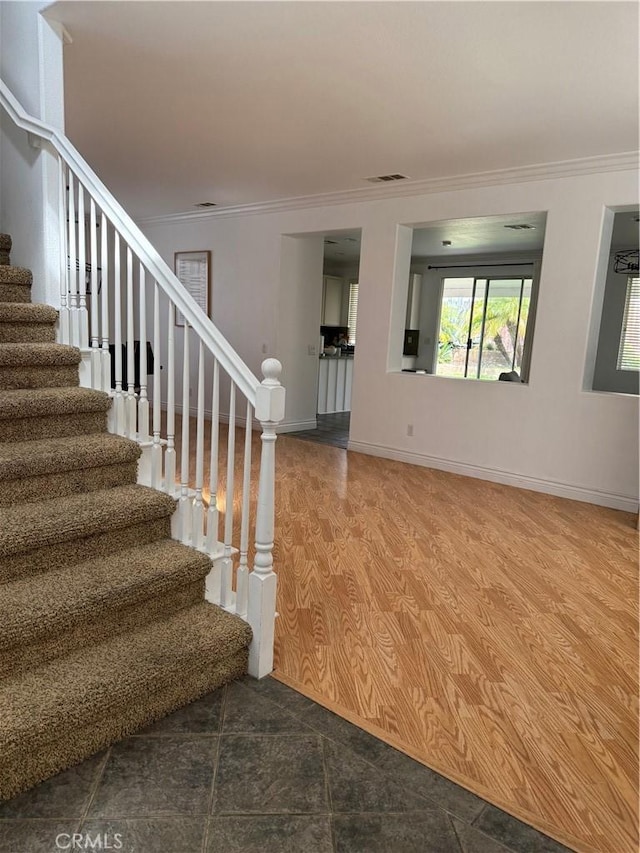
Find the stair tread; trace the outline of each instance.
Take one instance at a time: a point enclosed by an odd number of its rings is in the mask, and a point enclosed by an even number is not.
[[[32,273],[29,269],[11,265],[0,265],[0,283],[10,283],[30,285],[32,284]]]
[[[76,386],[66,386],[62,387],[49,387],[30,389],[15,389],[3,391],[0,397],[0,420],[41,416],[51,416],[93,411],[104,412],[108,411],[111,402],[109,395],[104,392]]]
[[[134,606],[144,600],[161,595],[175,587],[203,579],[211,568],[211,562],[208,556],[171,539],[165,539],[72,566],[67,568],[13,581],[3,586],[0,601],[0,649],[38,640],[74,628],[90,614],[92,618],[100,618],[100,613],[106,610]]]
[[[166,684],[180,682],[204,660],[222,660],[247,647],[251,637],[251,629],[244,621],[212,604],[202,603],[139,630],[78,651],[11,678],[0,684],[0,752],[10,760],[24,749],[37,749],[93,722],[121,713],[127,702],[144,703]]]
[[[35,440],[0,444],[0,481],[39,476],[43,475],[132,462],[139,458],[141,451],[137,443],[129,439],[108,433],[94,433],[85,435]]]
[[[14,366],[18,367],[33,366],[41,367],[50,366],[75,365],[79,364],[81,360],[81,354],[78,348],[52,342],[40,343],[19,342],[15,343],[0,343],[0,366]]]
[[[57,321],[58,313],[56,309],[48,305],[44,304],[17,302],[0,302],[0,322],[14,324],[43,324],[52,325]]]
[[[0,508],[0,558],[26,552],[51,545],[87,537],[110,530],[117,529],[171,515],[177,503],[170,496],[147,487],[136,485],[126,485],[104,490],[79,494],[28,504]]]

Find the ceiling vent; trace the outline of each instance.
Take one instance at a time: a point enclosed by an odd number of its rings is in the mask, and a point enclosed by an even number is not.
[[[517,224],[510,224],[503,226],[507,229],[516,231],[531,230],[535,230],[536,226],[530,224],[524,223]]]
[[[390,174],[388,175],[384,175],[371,177],[364,179],[367,181],[373,183],[389,182],[403,180],[408,179],[408,176],[400,174]]]
[[[206,202],[197,203],[193,206],[200,208],[211,208],[217,206],[216,203],[205,201]]]

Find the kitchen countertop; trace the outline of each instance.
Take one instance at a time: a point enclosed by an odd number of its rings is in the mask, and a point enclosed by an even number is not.
[[[351,360],[354,358],[354,354],[329,355],[320,355],[318,358],[322,360],[327,359],[331,359],[335,360],[344,359]]]

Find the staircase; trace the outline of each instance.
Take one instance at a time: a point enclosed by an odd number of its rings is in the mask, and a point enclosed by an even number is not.
[[[136,483],[140,442],[106,431],[111,398],[105,391],[79,387],[80,348],[56,343],[57,310],[30,302],[31,272],[10,265],[11,238],[0,234],[0,799],[7,799],[247,671],[251,629],[245,620],[204,600],[205,580],[212,568],[211,556],[170,538],[176,501],[171,495]]]

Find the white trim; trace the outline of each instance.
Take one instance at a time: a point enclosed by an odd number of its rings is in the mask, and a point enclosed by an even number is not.
[[[290,433],[298,431],[312,430],[317,428],[317,421],[315,418],[311,420],[296,422],[282,422],[277,426],[276,431],[278,433]]]
[[[236,425],[244,428],[246,424],[246,417],[236,414],[235,419]],[[219,423],[229,424],[229,414],[220,412],[218,418]],[[189,417],[196,418],[198,413],[197,406],[190,405],[189,410]],[[261,424],[257,419],[252,418],[252,430],[261,430]],[[212,411],[204,407],[204,414],[206,420],[212,420]],[[182,415],[183,409],[182,405],[176,403],[174,407],[176,414]],[[166,412],[167,407],[164,401],[161,405],[161,409]]]
[[[496,469],[483,467],[384,446],[349,440],[347,450],[370,455],[490,481],[506,485],[545,493],[559,497],[603,506],[634,513],[638,512],[638,499],[624,495],[620,495],[566,483],[542,479]]]
[[[277,425],[276,429],[276,433],[284,433],[315,429],[317,428],[317,419],[297,422],[283,422]],[[236,414],[235,421],[236,425],[244,428],[246,423],[246,418]],[[229,424],[229,417],[228,413],[219,412],[219,423]],[[252,422],[252,429],[258,431],[262,429],[260,421],[253,417]],[[197,406],[189,406],[189,416],[194,418],[197,417]],[[206,419],[211,420],[212,416],[211,410],[204,408],[204,414]],[[182,414],[182,404],[175,404],[174,409],[177,414]],[[166,403],[162,403],[161,409],[166,412]]]
[[[299,209],[382,199],[388,199],[506,184],[555,179],[590,174],[638,169],[640,152],[632,151],[612,154],[462,175],[400,182],[389,185],[376,185],[368,187],[246,204],[223,206],[213,209],[184,212],[139,218],[137,222],[143,225],[176,223],[295,210]]]

